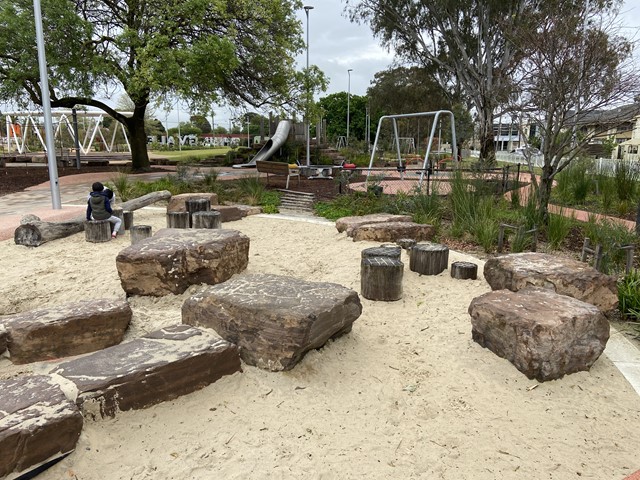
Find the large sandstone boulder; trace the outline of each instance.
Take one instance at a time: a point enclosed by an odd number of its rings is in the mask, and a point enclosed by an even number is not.
[[[484,276],[493,290],[508,289],[515,292],[529,286],[534,286],[546,288],[553,290],[557,293],[570,296],[596,306],[605,312],[616,308],[618,300],[616,279],[612,276],[604,275],[584,262],[543,253],[528,252],[495,257],[486,261],[484,268]]]
[[[60,376],[74,384],[77,390],[76,402],[86,416],[95,417],[115,416],[117,412],[143,408],[187,394],[211,384],[223,376],[241,371],[240,360],[237,347],[209,332],[183,325],[175,325],[149,334],[144,337],[125,343],[76,359],[61,364],[49,373]]]
[[[0,355],[6,351],[7,345],[7,340],[8,334],[3,324],[0,324]]]
[[[541,381],[557,379],[567,374],[588,370],[603,352],[609,337],[609,322],[597,307],[579,300],[544,289],[531,288],[516,292],[505,290],[493,291],[473,299],[469,307],[471,318],[473,339],[499,356],[508,360],[529,378]]]
[[[246,363],[272,371],[289,370],[310,350],[321,347],[328,339],[350,332],[353,322],[361,315],[362,307],[357,293],[343,286],[331,283],[310,282],[288,277],[262,274],[241,276],[201,292],[186,300],[182,308],[183,323],[212,328],[223,337],[239,346],[242,358]]]
[[[348,236],[352,236],[351,233],[353,229],[361,225],[378,223],[395,222],[412,222],[412,217],[408,215],[377,214],[376,214],[372,214],[368,215],[344,217],[339,219],[334,222],[339,233],[346,231]]]
[[[212,206],[212,210],[220,212],[220,218],[223,223],[227,222],[240,220],[248,215],[248,209],[233,205],[216,205]]]
[[[406,222],[392,222],[369,224],[360,225],[354,228],[351,235],[355,241],[395,242],[401,239],[412,238],[419,242],[433,239],[436,230],[431,225],[419,224],[412,222]]]
[[[74,403],[66,398],[59,386],[53,383],[49,376],[27,376],[14,379],[0,381],[0,478],[24,478],[32,478],[27,474],[45,463],[54,461],[74,450],[83,426],[83,417]]]
[[[248,264],[249,238],[236,230],[210,229],[161,229],[152,237],[124,249],[116,256],[116,264],[123,289],[129,294],[158,296],[183,293],[191,284],[217,284],[225,281],[235,274],[245,270]]]
[[[69,304],[7,316],[3,319],[8,335],[7,347],[10,353],[10,358],[13,363],[20,364],[77,355],[102,349],[120,343],[132,317],[131,308],[125,300],[103,299]]]
[[[216,205],[218,202],[218,195],[215,193],[185,193],[185,194],[172,195],[168,202],[167,208],[167,212],[187,212],[186,205],[187,200],[199,200],[201,199],[210,201],[210,205]]]

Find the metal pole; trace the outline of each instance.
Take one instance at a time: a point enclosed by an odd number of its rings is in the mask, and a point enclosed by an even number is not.
[[[307,92],[306,113],[305,117],[306,123],[305,127],[306,143],[306,166],[310,166],[310,132],[309,109],[310,100],[309,83],[309,11],[313,9],[313,6],[304,6],[306,16],[307,26],[306,56],[306,88]]]
[[[347,108],[347,122],[346,141],[346,145],[348,148],[349,144],[349,135],[350,113],[350,72],[354,69],[349,69],[347,70],[348,74],[348,87]]]
[[[72,116],[73,122],[74,138],[75,152],[76,162],[76,166],[79,170],[81,167],[80,152],[78,127],[77,118],[77,112],[75,108],[72,108]]]
[[[48,80],[44,43],[40,0],[33,0],[34,10],[34,16],[36,31],[36,39],[38,55],[38,62],[40,74],[41,92],[41,96],[44,118],[47,154],[52,204],[52,209],[61,209],[61,202],[54,141]]]

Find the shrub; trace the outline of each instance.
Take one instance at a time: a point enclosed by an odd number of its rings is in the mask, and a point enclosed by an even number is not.
[[[640,320],[640,271],[634,269],[618,281],[618,296],[619,302],[618,309],[628,319]]]
[[[564,213],[562,208],[558,215],[550,214],[549,217],[547,229],[547,234],[549,245],[552,249],[556,250],[560,247],[571,230],[574,223],[573,218],[566,217],[563,213]]]

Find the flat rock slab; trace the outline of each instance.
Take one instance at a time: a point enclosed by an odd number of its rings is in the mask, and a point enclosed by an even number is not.
[[[184,325],[175,325],[149,334],[144,337],[103,350],[87,356],[63,363],[49,373],[62,377],[75,385],[78,394],[76,402],[86,417],[114,417],[117,412],[143,408],[176,398],[202,388],[216,381],[223,376],[241,371],[239,354],[236,346],[209,332]]]
[[[104,299],[66,304],[51,308],[25,312],[5,317],[1,320],[8,331],[7,346],[10,353],[10,359],[15,365],[82,354],[102,349],[120,343],[132,317],[132,310],[126,301],[114,299]]]
[[[168,202],[167,208],[167,212],[186,212],[186,202],[189,200],[197,200],[201,199],[205,200],[209,200],[211,205],[214,205],[218,203],[218,195],[215,193],[185,193],[185,194],[172,195]]]
[[[616,277],[606,275],[599,272],[585,263],[572,259],[541,253],[528,252],[494,257],[486,261],[484,268],[484,276],[493,290],[507,289],[515,292],[532,285],[550,289],[560,294],[566,295],[599,307],[602,311],[606,312],[616,308],[618,301]]]
[[[242,359],[248,364],[272,371],[288,370],[294,367],[307,351],[321,347],[328,339],[350,332],[353,323],[361,314],[362,306],[357,292],[337,284],[305,281],[300,279],[282,276],[262,274],[252,274],[235,278],[222,284],[211,287],[187,299],[182,308],[182,323],[212,328],[224,338],[240,347]]]
[[[609,337],[609,322],[601,311],[595,306],[570,297],[539,288],[531,288],[516,292],[505,290],[493,291],[473,299],[469,307],[471,318],[473,339],[499,356],[508,360],[529,378],[544,381],[556,379],[568,374],[588,370],[603,352]]]
[[[351,235],[354,241],[364,241],[395,242],[400,239],[411,238],[419,242],[431,240],[435,234],[435,230],[432,225],[419,224],[409,221],[403,222],[389,222],[383,223],[365,224],[354,227]]]
[[[216,211],[220,213],[221,222],[226,223],[224,222],[236,221],[240,220],[248,215],[248,209],[239,206],[217,205],[212,206],[212,210]]]
[[[63,456],[74,450],[83,426],[83,417],[76,405],[66,397],[58,385],[48,376],[39,375],[0,381],[0,478],[17,478],[48,462]]]
[[[235,274],[245,270],[248,264],[249,246],[249,237],[235,230],[213,229],[161,229],[152,237],[124,249],[116,256],[116,264],[123,289],[129,294],[158,296],[183,293],[191,284],[217,284],[225,281]]]
[[[336,220],[335,225],[338,232],[345,232],[346,230],[348,236],[351,236],[353,229],[361,225],[378,223],[395,222],[412,222],[412,217],[408,215],[377,214],[371,214],[369,215],[344,217]]]

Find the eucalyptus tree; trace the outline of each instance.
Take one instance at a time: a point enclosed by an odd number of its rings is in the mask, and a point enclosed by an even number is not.
[[[254,106],[275,105],[280,108],[295,107],[301,84],[308,88],[309,74],[295,71],[294,57],[303,47],[302,28],[294,12],[302,6],[299,0],[42,0],[42,6],[51,101],[53,107],[93,106],[103,110],[125,126],[130,138],[134,169],[141,170],[149,167],[144,126],[145,112],[154,99],[174,96],[189,100],[193,110],[205,111],[212,103],[249,104]],[[41,105],[32,0],[0,0],[0,97]],[[128,117],[110,107],[102,98],[116,91],[124,91],[133,102],[133,113]]]
[[[511,86],[512,74],[517,63],[518,52],[508,38],[524,18],[527,0],[463,0],[454,2],[449,0],[353,0],[349,9],[351,20],[369,24],[374,34],[404,62],[429,68],[436,68],[441,72],[440,81],[444,90],[458,84],[475,109],[479,123],[480,154],[483,161],[493,163],[495,156],[493,124],[495,110],[507,100]]]

